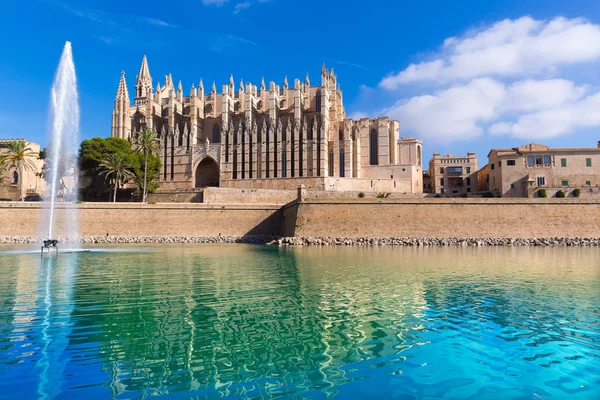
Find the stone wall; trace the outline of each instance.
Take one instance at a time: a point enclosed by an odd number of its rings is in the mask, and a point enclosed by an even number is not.
[[[352,199],[311,199],[308,194],[305,202],[291,202],[284,206],[273,204],[165,204],[107,203],[59,204],[56,216],[58,223],[56,236],[69,236],[60,225],[65,218],[65,208],[79,208],[80,234],[86,236],[150,236],[258,236],[274,235],[320,237],[404,237],[427,238],[538,238],[573,237],[600,238],[600,201],[589,199],[416,199],[406,198],[376,199],[372,198]],[[12,203],[0,203],[0,236],[33,236],[38,234],[39,218],[45,203]]]
[[[281,235],[281,207],[277,205],[225,205],[179,204],[144,205],[132,203],[87,203],[78,205],[70,204],[58,204],[55,217],[57,222],[56,236],[69,236],[62,226],[65,220],[65,209],[79,208],[80,236],[103,236],[107,234],[114,236],[215,236],[219,235],[238,236]],[[45,203],[18,203],[0,203],[0,236],[30,236],[38,234],[40,216]]]
[[[375,237],[417,237],[488,238],[492,237],[511,238],[582,237],[600,238],[600,200],[572,199],[421,199],[417,200],[405,199],[382,200],[378,201],[364,199],[360,200],[334,202],[314,200],[308,200],[297,205],[286,206],[284,210],[284,236]]]

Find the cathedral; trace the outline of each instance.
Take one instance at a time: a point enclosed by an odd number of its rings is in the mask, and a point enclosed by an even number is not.
[[[147,59],[144,55],[135,86],[135,96],[131,104],[124,71],[119,82],[112,118],[111,136],[132,140],[144,129],[156,131],[160,139],[162,167],[159,179],[161,190],[200,188],[210,186],[259,189],[296,189],[301,183],[311,190],[422,193],[422,142],[412,137],[399,137],[399,122],[386,117],[351,119],[346,117],[342,93],[334,71],[322,66],[319,86],[311,84],[308,74],[303,82],[296,78],[290,87],[286,76],[281,87],[271,81],[267,87],[263,78],[260,86],[240,82],[236,91],[233,75],[218,93],[214,81],[209,92],[205,92],[203,81],[191,86],[188,97],[184,95],[181,81],[176,88],[171,74],[167,75],[163,85],[158,83],[154,89]]]

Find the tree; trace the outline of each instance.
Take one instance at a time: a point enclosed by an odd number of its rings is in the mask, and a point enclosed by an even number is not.
[[[147,189],[148,165],[148,157],[154,155],[159,152],[160,144],[157,134],[155,132],[144,129],[134,141],[134,150],[135,152],[143,155],[143,164],[144,168],[143,175],[143,187],[142,194],[143,192],[142,202],[146,203]]]
[[[91,139],[82,141],[79,151],[79,156],[80,170],[85,171],[89,174],[97,174],[101,162],[107,158],[108,154],[115,153],[120,153],[129,158],[131,163],[134,164],[131,147],[131,145],[127,140],[114,137],[110,137],[105,139],[98,137]]]
[[[14,140],[9,143],[4,163],[10,167],[14,167],[18,170],[19,194],[20,200],[24,201],[23,192],[23,176],[25,171],[37,170],[37,166],[34,161],[34,159],[38,158],[39,154],[31,150],[31,149],[24,140]]]
[[[132,166],[127,157],[120,153],[110,153],[105,160],[102,160],[99,165],[100,170],[100,175],[104,176],[112,180],[114,187],[113,202],[116,202],[116,196],[119,185],[134,178],[135,174],[131,170]]]
[[[6,156],[2,154],[0,154],[0,184],[3,183],[4,178],[4,174],[6,170],[7,166]]]
[[[157,155],[149,153],[145,155],[141,152],[134,152],[129,141],[120,138],[110,137],[105,139],[97,137],[92,139],[82,141],[79,151],[79,161],[80,169],[85,172],[87,176],[92,177],[97,176],[102,169],[99,164],[108,158],[109,154],[121,154],[124,159],[130,164],[129,170],[135,174],[135,180],[138,185],[140,192],[143,192],[143,184],[145,175],[146,187],[146,193],[152,193],[158,186],[158,182],[155,182],[159,175],[161,167],[160,159]]]

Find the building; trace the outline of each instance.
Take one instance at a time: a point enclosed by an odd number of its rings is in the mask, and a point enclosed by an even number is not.
[[[600,141],[597,148],[551,148],[545,145],[533,143],[509,149],[492,149],[488,155],[489,162],[490,190],[498,191],[504,197],[532,197],[537,187],[563,189],[593,187],[600,186]]]
[[[33,161],[36,167],[34,170],[24,169],[20,171],[13,166],[8,166],[3,175],[3,181],[0,185],[0,200],[5,200],[16,201],[29,196],[43,196],[45,189],[45,181],[40,175],[44,166],[44,161],[36,157]],[[40,145],[36,143],[28,142],[24,139],[0,139],[0,156],[6,154],[9,143],[13,141],[25,141],[29,149],[38,155],[40,151]]]
[[[403,192],[422,193],[422,142],[407,136],[399,139],[399,123],[386,117],[353,119],[346,118],[341,90],[334,72],[322,67],[320,85],[312,85],[307,74],[303,83],[298,78],[289,85],[286,77],[281,87],[270,81],[268,88],[263,79],[259,87],[249,83],[240,82],[236,90],[233,75],[218,94],[216,84],[206,93],[201,79],[197,88],[192,84],[188,97],[184,96],[181,81],[176,87],[170,74],[154,89],[147,60],[144,55],[135,86],[133,106],[130,102],[124,71],[119,84],[112,117],[112,136],[133,140],[142,129],[155,130],[160,137],[163,168],[160,178],[161,189],[172,189],[217,186],[241,188],[294,189],[303,184],[310,189]]]
[[[477,192],[487,192],[490,190],[489,183],[489,164],[486,164],[478,170],[477,175]]]
[[[432,193],[431,179],[428,170],[424,170],[423,173],[423,193]]]
[[[442,156],[438,153],[434,153],[433,157],[429,162],[429,173],[431,184],[431,193],[446,194],[463,194],[477,192],[477,179],[478,163],[476,153],[470,152],[465,156],[454,156],[450,154]]]

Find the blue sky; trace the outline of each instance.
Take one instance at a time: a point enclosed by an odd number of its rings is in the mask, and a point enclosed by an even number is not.
[[[112,108],[121,70],[125,70],[131,93],[143,54],[147,53],[154,86],[170,71],[176,82],[182,80],[185,92],[202,77],[208,89],[214,79],[219,89],[233,73],[237,85],[240,79],[259,85],[261,77],[282,84],[284,77],[303,79],[307,71],[313,82],[318,82],[322,61],[336,70],[348,116],[375,116],[387,114],[400,120],[401,134],[422,138],[426,157],[436,151],[455,154],[477,151],[482,166],[491,147],[512,147],[533,141],[554,146],[595,146],[600,137],[600,12],[597,1],[422,1],[374,0],[370,2],[347,0],[182,0],[171,6],[164,1],[64,0],[10,0],[4,4],[0,34],[3,38],[0,74],[3,95],[0,99],[0,137],[21,137],[47,144],[47,110],[53,77],[65,40],[72,41],[80,92],[82,137],[109,136]]]

